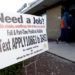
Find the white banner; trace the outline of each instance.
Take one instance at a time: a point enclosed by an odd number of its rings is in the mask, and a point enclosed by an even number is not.
[[[48,43],[47,39],[46,26],[46,18],[42,17],[35,16],[31,15],[23,14],[25,15],[21,14],[17,14],[5,13],[0,13],[0,69],[2,69],[6,67],[19,62],[29,58],[36,55],[48,50]]]

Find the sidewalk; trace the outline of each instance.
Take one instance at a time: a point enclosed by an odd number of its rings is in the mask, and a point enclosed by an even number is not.
[[[58,44],[55,42],[49,42],[49,52],[55,54],[59,56],[67,59],[71,61],[75,62],[75,43],[70,43],[70,44],[63,42],[59,42],[59,44]]]

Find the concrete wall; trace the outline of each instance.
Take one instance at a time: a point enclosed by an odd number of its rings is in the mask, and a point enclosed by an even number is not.
[[[61,6],[56,6],[58,7],[55,7],[51,9],[47,10],[47,26],[48,30],[47,28],[48,35],[48,38],[51,39],[52,39],[56,40],[60,35],[60,27],[61,13]]]

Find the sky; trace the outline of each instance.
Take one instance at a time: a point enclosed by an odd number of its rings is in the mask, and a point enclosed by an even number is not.
[[[17,12],[18,9],[21,8],[24,3],[30,3],[36,0],[0,0],[0,12]]]

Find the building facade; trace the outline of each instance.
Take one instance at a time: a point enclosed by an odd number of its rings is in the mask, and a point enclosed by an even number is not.
[[[70,1],[66,0],[38,0],[32,4],[26,9],[22,12],[25,14],[26,12],[27,14],[38,15],[46,14],[47,21],[47,25],[48,39],[55,40],[60,37],[61,30],[60,29],[60,25],[61,17],[66,9],[68,11],[74,7],[71,8],[71,5],[72,7],[75,3],[75,1],[73,0]]]

